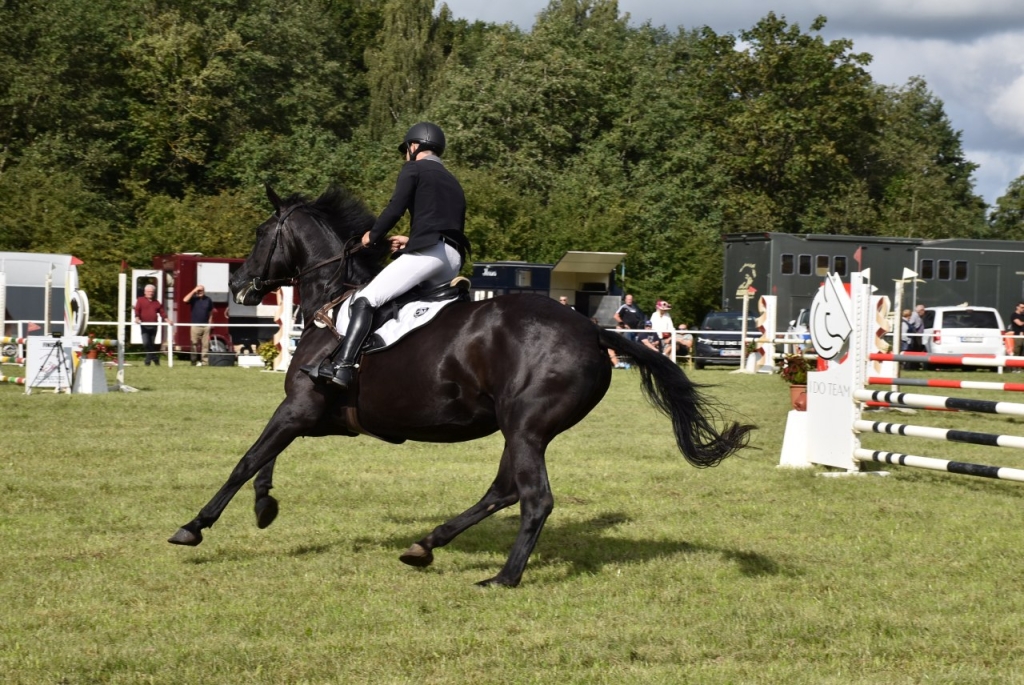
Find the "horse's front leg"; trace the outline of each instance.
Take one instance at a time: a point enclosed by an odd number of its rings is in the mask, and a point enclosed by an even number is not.
[[[278,408],[259,438],[240,460],[223,486],[194,519],[180,528],[168,541],[173,544],[196,546],[202,542],[202,529],[211,527],[218,519],[237,491],[261,469],[269,464],[299,435],[314,421],[309,407],[299,407],[287,398]]]
[[[255,498],[254,508],[258,528],[264,529],[271,525],[278,515],[279,506],[277,500],[268,493],[273,487],[273,475],[276,459],[275,457],[259,470],[254,482]]]

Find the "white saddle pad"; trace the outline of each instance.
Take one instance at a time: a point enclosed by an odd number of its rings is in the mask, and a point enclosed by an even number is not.
[[[448,300],[424,302],[411,302],[404,305],[399,309],[398,316],[389,320],[372,332],[381,338],[384,344],[366,352],[371,353],[388,348],[411,332],[427,324],[444,308],[458,300],[456,297]],[[336,329],[343,334],[347,329],[349,321],[351,302],[358,297],[358,291],[342,303],[333,317]],[[323,328],[323,325],[318,321],[316,325]]]

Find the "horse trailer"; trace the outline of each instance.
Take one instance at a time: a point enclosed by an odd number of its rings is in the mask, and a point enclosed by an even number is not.
[[[238,349],[254,354],[259,344],[272,339],[280,329],[275,317],[278,310],[277,291],[269,292],[259,305],[247,306],[236,303],[231,296],[229,285],[231,276],[245,259],[208,257],[198,253],[178,253],[155,256],[152,261],[153,269],[135,282],[133,299],[140,296],[145,285],[151,283],[155,285],[171,321],[184,324],[191,321],[191,307],[183,298],[199,284],[203,284],[214,305],[210,339],[211,363],[215,365],[233,365]],[[174,327],[174,339],[167,349],[180,353],[191,352],[190,327],[183,325]],[[295,293],[296,305],[298,298],[296,288]]]
[[[596,318],[601,325],[611,327],[615,325],[614,315],[621,303],[621,295],[615,284],[615,269],[619,268],[627,254],[619,252],[601,252],[567,251],[556,264],[542,264],[519,261],[500,261],[474,264],[471,282],[471,288],[474,300],[488,299],[496,296],[517,293],[533,293],[556,299],[564,297],[575,310],[589,317]]]
[[[51,325],[53,332],[68,334],[74,332],[65,330],[70,308],[82,309],[83,303],[79,300],[71,301],[80,294],[77,266],[83,262],[72,255],[11,252],[0,252],[0,336],[23,337],[31,335],[42,335]],[[4,355],[11,356],[10,350],[5,350]],[[49,314],[49,322],[44,320]]]
[[[992,307],[1004,313],[1024,298],[1024,241],[967,239],[931,239],[821,235],[801,235],[767,232],[724,235],[722,305],[725,310],[741,308],[742,292],[753,286],[758,294],[777,296],[779,326],[796,319],[800,310],[808,308],[827,273],[835,273],[845,278],[852,272],[870,269],[870,281],[881,293],[893,297],[896,281],[903,278],[904,268],[916,272],[917,276],[904,282],[903,307],[967,304]]]

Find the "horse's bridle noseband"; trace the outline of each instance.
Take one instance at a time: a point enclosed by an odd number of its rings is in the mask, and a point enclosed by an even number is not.
[[[282,215],[280,214],[275,228],[271,246],[261,276],[254,277],[250,282],[250,290],[257,292],[274,289],[286,285],[297,285],[301,278],[326,265],[339,261],[344,265],[344,261],[350,256],[363,248],[360,236],[353,236],[346,241],[344,249],[338,254],[317,263],[288,278],[268,279],[269,272],[274,254],[279,242],[281,231],[293,212],[302,207],[302,205],[294,205]],[[316,216],[308,215],[314,221],[326,230],[321,221]]]

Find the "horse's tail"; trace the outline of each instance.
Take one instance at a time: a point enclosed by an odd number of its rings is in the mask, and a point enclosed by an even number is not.
[[[688,462],[699,468],[715,466],[722,460],[747,444],[753,425],[733,423],[720,432],[715,428],[714,420],[717,416],[716,405],[699,391],[700,386],[692,382],[681,369],[666,356],[614,332],[600,329],[599,339],[602,346],[631,357],[641,374],[641,381],[644,394],[653,405],[671,418],[678,446]]]

